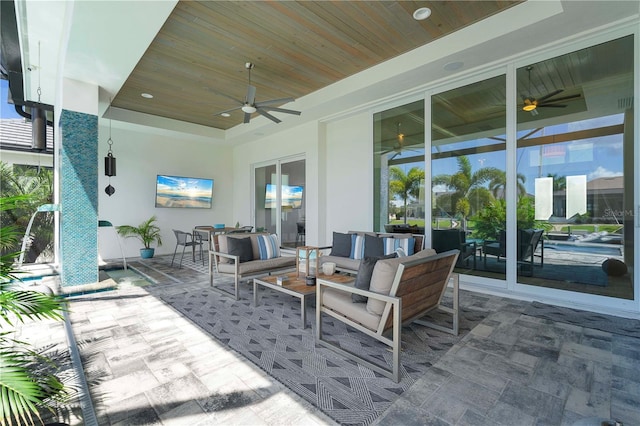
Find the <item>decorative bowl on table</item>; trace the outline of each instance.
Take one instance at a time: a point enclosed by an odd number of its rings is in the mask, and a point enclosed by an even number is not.
[[[225,228],[225,224],[214,224],[214,229],[223,229]]]

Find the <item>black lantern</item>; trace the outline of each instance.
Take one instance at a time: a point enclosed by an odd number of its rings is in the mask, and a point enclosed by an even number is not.
[[[115,193],[115,189],[110,183],[110,177],[116,176],[116,158],[113,156],[112,149],[113,140],[111,138],[111,119],[109,122],[109,138],[107,142],[109,146],[108,152],[104,162],[105,166],[105,175],[109,177],[109,183],[105,190],[106,193],[109,197]]]
[[[116,158],[115,158],[110,150],[105,158],[105,175],[110,177],[115,176],[116,176]]]

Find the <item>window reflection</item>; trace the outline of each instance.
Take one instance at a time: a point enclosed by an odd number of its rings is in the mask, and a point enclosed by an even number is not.
[[[631,226],[633,221],[632,212],[633,201],[632,182],[633,137],[631,133],[633,80],[633,38],[626,37],[517,69],[518,92],[521,96],[518,115],[517,170],[524,178],[527,197],[534,200],[534,228],[544,230],[543,244],[534,251],[534,259],[540,259],[532,268],[519,262],[519,281],[527,284],[632,299],[633,289],[629,272],[633,266]],[[524,229],[529,225],[518,222],[518,229]]]

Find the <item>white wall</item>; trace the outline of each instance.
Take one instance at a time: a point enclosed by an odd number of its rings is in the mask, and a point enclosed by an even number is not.
[[[158,135],[155,128],[154,134],[146,133],[145,128],[131,129],[112,128],[113,154],[117,161],[117,175],[110,179],[115,192],[110,198],[103,190],[109,183],[109,178],[104,175],[104,158],[108,152],[109,122],[101,119],[99,130],[99,220],[109,220],[113,225],[137,225],[154,215],[158,217],[158,224],[161,228],[163,245],[155,249],[157,254],[173,253],[176,241],[172,229],[191,231],[195,225],[212,225],[216,223],[236,224],[232,209],[234,194],[234,177],[232,171],[232,149],[217,142],[177,136],[175,132],[170,135]],[[155,208],[155,184],[157,174],[210,178],[214,179],[213,204],[211,209]],[[99,228],[99,253],[103,259],[118,259],[121,255],[113,228]],[[139,240],[130,238],[122,241],[126,257],[138,257],[141,246]]]
[[[373,230],[373,154],[372,145],[373,135],[372,112],[367,110],[356,115],[326,123],[326,172],[324,173],[326,189],[326,198],[321,210],[326,219],[326,227],[321,244],[330,245],[332,241],[332,232],[345,232],[350,230],[367,231]]]

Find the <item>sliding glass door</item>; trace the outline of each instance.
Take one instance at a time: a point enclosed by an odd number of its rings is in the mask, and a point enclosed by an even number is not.
[[[437,94],[432,96],[431,155],[432,247],[438,251],[460,249],[457,271],[500,279],[505,279],[505,258],[508,241],[505,236],[506,228],[506,108],[505,97],[506,79],[505,74]]]
[[[634,132],[634,88],[637,84],[634,69],[634,37],[630,35],[547,59],[508,65],[488,78],[435,92],[430,96],[374,114],[374,230],[425,232],[437,252],[457,248],[461,254],[455,270],[469,276],[471,281],[518,291],[561,295],[555,290],[633,300],[636,293],[633,278],[635,263],[634,246],[635,184],[639,172],[633,168],[638,155]],[[424,181],[431,190],[425,198]],[[425,161],[425,142],[429,155]]]
[[[634,81],[633,64],[634,58],[633,35],[521,67],[517,69],[518,92],[522,97],[517,114],[518,135],[516,156],[518,177],[522,175],[526,196],[518,197],[518,209],[529,213],[518,217],[519,246],[518,255],[518,281],[533,285],[633,300],[632,272],[634,267],[633,242],[634,190],[633,95]],[[543,234],[542,242],[537,240],[534,229]]]
[[[279,235],[283,246],[290,247],[304,245],[306,240],[305,203],[305,159],[282,159],[263,165],[254,166],[254,226],[257,231],[262,230]]]

